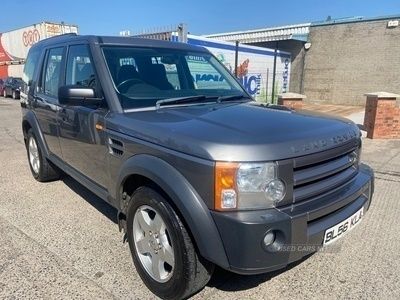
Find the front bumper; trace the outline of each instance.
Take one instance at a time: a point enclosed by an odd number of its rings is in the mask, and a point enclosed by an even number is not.
[[[305,256],[316,251],[322,246],[325,230],[339,223],[349,217],[363,207],[365,213],[369,208],[374,188],[374,175],[372,169],[362,164],[358,173],[349,183],[337,190],[331,192],[311,201],[306,201],[295,207],[290,206],[280,209],[271,209],[259,211],[225,212],[211,212],[221,236],[230,265],[230,271],[241,274],[259,274],[283,268],[292,262],[299,260]],[[265,234],[273,229],[276,233],[276,238],[273,245],[265,247],[263,241]]]

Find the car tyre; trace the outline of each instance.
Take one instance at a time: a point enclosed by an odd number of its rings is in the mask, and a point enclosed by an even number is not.
[[[3,90],[3,97],[6,98],[7,96],[6,90],[4,88]]]
[[[132,195],[128,209],[127,218],[127,236],[135,267],[144,283],[154,294],[163,299],[184,299],[192,295],[204,287],[210,279],[215,266],[198,255],[188,232],[178,215],[166,199],[154,189],[147,187],[140,187]]]
[[[56,180],[60,178],[61,172],[52,164],[44,157],[43,152],[32,129],[30,129],[27,134],[26,146],[27,150],[28,160],[31,172],[33,176],[37,181],[42,182],[46,182]]]
[[[16,92],[14,91],[12,91],[12,98],[14,99],[18,98],[16,96]]]

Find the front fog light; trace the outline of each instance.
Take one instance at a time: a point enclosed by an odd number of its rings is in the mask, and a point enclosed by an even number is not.
[[[235,190],[229,189],[225,190],[222,190],[221,200],[221,208],[227,209],[232,208],[236,208],[237,199]]]
[[[264,244],[266,247],[274,243],[276,237],[274,231],[269,231],[271,232],[268,232],[265,236],[263,240]]]
[[[265,189],[265,193],[267,198],[268,199],[274,203],[278,203],[279,202],[284,198],[285,194],[285,185],[282,181],[278,179],[276,179],[269,181],[266,185]]]

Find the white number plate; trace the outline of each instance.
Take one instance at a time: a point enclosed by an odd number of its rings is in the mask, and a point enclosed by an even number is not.
[[[330,228],[325,231],[323,245],[327,245],[332,243],[336,241],[343,236],[357,225],[359,224],[363,216],[364,208],[363,206],[360,210],[359,210],[354,214],[345,220],[334,226]]]

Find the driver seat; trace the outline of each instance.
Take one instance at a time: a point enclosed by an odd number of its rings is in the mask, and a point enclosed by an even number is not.
[[[140,76],[136,69],[133,65],[125,65],[121,66],[118,72],[117,79],[117,85],[129,79],[140,79]]]
[[[150,64],[145,67],[146,68],[141,69],[141,74],[143,78],[147,83],[152,85],[162,90],[174,90],[174,88],[170,82],[168,80],[165,67],[163,64]]]

